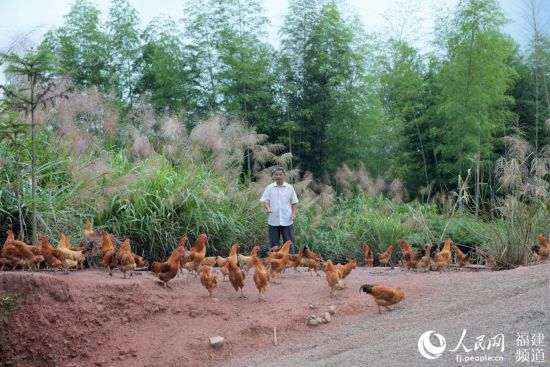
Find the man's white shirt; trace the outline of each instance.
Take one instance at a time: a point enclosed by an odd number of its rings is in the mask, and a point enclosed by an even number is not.
[[[268,202],[272,210],[268,217],[268,224],[272,226],[288,226],[293,224],[291,204],[295,204],[299,202],[294,189],[290,184],[284,182],[280,187],[274,182],[266,187],[260,200],[262,202]]]

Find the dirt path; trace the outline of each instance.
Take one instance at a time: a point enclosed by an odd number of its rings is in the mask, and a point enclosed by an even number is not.
[[[356,273],[351,291],[358,287],[357,279],[386,284],[400,284],[407,294],[408,298],[391,312],[375,313],[376,307],[370,296],[364,298],[365,310],[359,314],[340,317],[336,316],[331,324],[306,329],[277,347],[271,347],[245,359],[235,361],[233,366],[404,366],[448,366],[453,365],[488,366],[492,365],[511,366],[515,364],[519,347],[516,341],[518,333],[527,333],[532,344],[532,334],[542,333],[546,336],[542,349],[545,354],[536,356],[543,361],[534,362],[533,346],[527,347],[530,361],[527,365],[550,365],[550,263],[539,265],[498,272],[450,272],[443,274],[397,274],[393,276],[379,275],[364,271]],[[428,360],[420,355],[417,344],[420,336],[431,329],[446,338],[446,349],[440,357],[434,360]],[[504,334],[504,353],[497,346],[487,350],[488,342],[498,334]],[[462,344],[471,351],[466,352],[461,345],[454,353],[464,330],[467,330]],[[502,361],[482,361],[483,356],[502,357]],[[486,336],[475,350],[476,339],[482,335]],[[433,336],[430,341],[437,346],[441,344]],[[468,357],[474,361],[464,361]]]
[[[4,322],[2,330],[10,330],[0,347],[0,365],[9,361],[18,366],[209,366],[226,365],[230,360],[235,366],[336,365],[401,365],[427,365],[416,349],[417,338],[425,331],[434,330],[446,337],[448,348],[454,347],[463,329],[468,331],[466,344],[473,344],[477,335],[486,334],[488,338],[503,332],[506,338],[506,353],[516,353],[512,337],[517,332],[545,332],[550,335],[548,296],[550,288],[550,263],[503,272],[457,272],[418,274],[407,273],[400,269],[357,269],[346,279],[347,287],[332,299],[324,278],[291,271],[280,277],[281,284],[270,285],[266,303],[259,303],[251,275],[247,277],[245,292],[249,299],[236,300],[237,295],[228,282],[220,281],[214,299],[209,299],[198,278],[185,276],[173,280],[173,289],[164,289],[152,274],[146,272],[129,279],[123,279],[119,272],[112,279],[103,271],[72,272],[68,275],[41,273],[32,274],[17,272],[0,273],[0,294],[19,292],[18,307],[9,311],[1,308],[0,322]],[[379,315],[371,297],[357,291],[365,281],[400,286],[406,291],[407,299],[390,313]],[[335,304],[337,310],[332,323],[312,328],[303,326],[306,314],[324,312],[328,304]],[[220,335],[227,340],[219,351],[208,346],[208,337]],[[457,353],[448,352],[431,364],[448,363]],[[272,347],[272,327],[277,327],[280,344]]]

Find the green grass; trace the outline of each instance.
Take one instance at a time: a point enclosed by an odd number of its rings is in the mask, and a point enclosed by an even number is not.
[[[254,245],[267,245],[267,222],[265,212],[259,202],[260,184],[254,183],[250,188],[239,179],[240,162],[223,170],[215,166],[212,154],[199,147],[175,160],[158,154],[144,159],[132,158],[130,151],[115,144],[108,149],[104,147],[82,156],[78,165],[67,150],[58,144],[51,133],[42,132],[39,137],[37,205],[39,232],[56,242],[61,231],[71,234],[75,244],[82,238],[85,219],[91,218],[96,229],[105,229],[121,238],[130,238],[134,252],[154,258],[165,258],[177,244],[180,237],[185,235],[193,242],[200,233],[208,233],[208,255],[226,255],[231,245],[239,241],[243,253],[249,252]],[[295,227],[296,246],[307,245],[327,258],[343,261],[347,258],[357,258],[361,263],[363,255],[361,243],[367,243],[375,253],[383,252],[389,244],[394,244],[394,263],[402,254],[396,242],[403,237],[416,248],[428,243],[436,244],[447,238],[467,246],[481,247],[497,258],[499,264],[509,267],[527,263],[532,260],[530,249],[539,233],[548,233],[548,211],[544,202],[531,202],[513,206],[513,212],[502,211],[497,220],[485,221],[465,211],[447,210],[435,204],[395,203],[380,194],[372,195],[362,192],[332,196],[326,200],[315,200],[320,196],[305,187],[301,195]],[[30,188],[29,145],[24,141],[20,153],[22,180],[15,182],[15,155],[0,143],[0,232],[11,228],[19,232],[17,189],[22,193],[23,226],[26,230],[26,240],[30,240],[31,204]],[[84,166],[99,161],[106,166],[105,174],[92,177],[82,171]]]
[[[0,306],[7,312],[11,311],[17,306],[18,298],[16,293],[6,292],[4,293],[0,293]]]
[[[548,211],[545,202],[538,200],[533,200],[528,203],[519,201],[517,197],[513,196],[509,196],[502,201],[500,208],[501,214],[500,219],[493,221],[487,232],[488,238],[482,242],[480,247],[496,258],[498,268],[512,268],[521,265],[531,263],[534,259],[531,247],[537,243],[536,238],[540,232],[548,236]]]
[[[250,205],[253,199],[237,193],[239,182],[228,183],[212,171],[202,168],[189,167],[183,168],[175,166],[166,160],[160,160],[153,165],[151,161],[144,161],[134,172],[140,179],[122,192],[114,194],[105,210],[95,213],[98,225],[116,234],[129,237],[141,251],[154,257],[165,257],[176,245],[180,236],[187,235],[192,242],[202,232],[209,234],[209,253],[214,255],[227,253],[230,246],[236,242],[241,242],[247,248],[262,240],[263,232],[258,218],[262,217],[260,205]]]

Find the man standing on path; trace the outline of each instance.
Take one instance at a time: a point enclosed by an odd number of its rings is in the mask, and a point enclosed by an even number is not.
[[[263,204],[268,213],[269,243],[271,247],[280,245],[279,244],[281,234],[284,242],[291,240],[290,254],[294,254],[293,221],[296,217],[296,208],[298,201],[294,188],[289,183],[285,182],[286,175],[284,169],[279,166],[274,169],[272,176],[275,182],[266,187],[260,200]]]

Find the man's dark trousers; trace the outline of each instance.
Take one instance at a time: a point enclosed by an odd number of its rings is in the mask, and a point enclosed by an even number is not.
[[[283,243],[289,240],[291,240],[290,254],[294,254],[294,247],[293,228],[292,224],[289,226],[274,226],[268,225],[269,229],[269,241],[270,247],[277,246],[279,245],[280,238],[282,234],[283,239]]]

